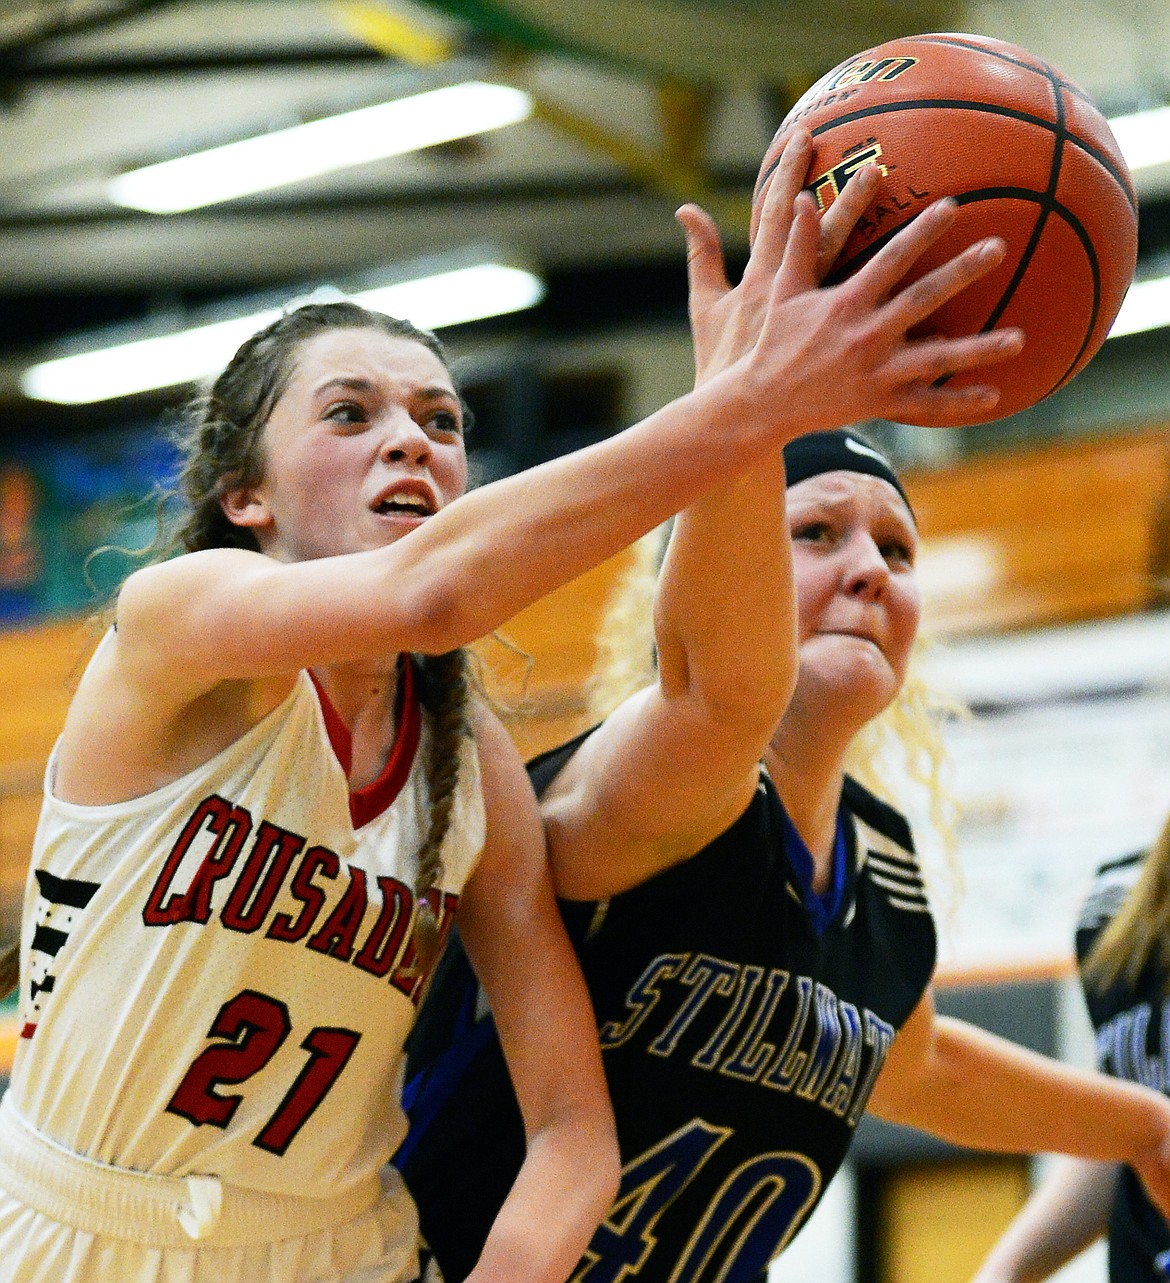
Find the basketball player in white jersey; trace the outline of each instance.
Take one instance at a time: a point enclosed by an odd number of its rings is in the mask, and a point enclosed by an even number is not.
[[[213,386],[192,429],[181,486],[188,505],[176,556],[134,573],[120,591],[115,621],[83,676],[46,774],[45,802],[28,881],[20,950],[22,1035],[0,1114],[0,1280],[6,1283],[398,1282],[416,1273],[414,1204],[385,1164],[405,1129],[399,1098],[402,1047],[427,973],[455,913],[498,1022],[525,1121],[527,1156],[474,1269],[476,1280],[552,1283],[568,1274],[617,1186],[616,1150],[589,1002],[550,896],[539,813],[520,761],[498,722],[469,695],[459,649],[797,435],[926,397],[941,418],[962,412],[962,396],[930,388],[940,345],[909,342],[914,316],[885,305],[890,290],[948,221],[946,208],[921,219],[846,286],[816,290],[818,221],[805,196],[767,296],[760,340],[698,390],[610,441],[467,496],[462,407],[437,341],[407,325],[344,303],[300,307],[247,342]],[[1003,354],[1000,339],[984,336],[941,345],[958,370]],[[936,301],[958,288],[955,273],[939,268]]]

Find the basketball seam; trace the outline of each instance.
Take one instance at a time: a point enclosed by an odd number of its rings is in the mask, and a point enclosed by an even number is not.
[[[1112,180],[1135,215],[1139,208],[1125,162],[1073,131],[1074,122],[1082,119],[1093,137],[1093,119],[1085,119],[1081,104],[1090,109],[1091,118],[1100,114],[1090,96],[1042,59],[1026,52],[989,48],[977,39],[941,34],[910,37],[899,43],[908,46],[920,44],[974,52],[1036,75],[1047,82],[1052,98],[1052,117],[994,101],[939,97],[921,97],[899,101],[858,104],[826,121],[805,125],[815,139],[829,134],[841,126],[858,124],[877,117],[905,111],[953,111],[995,115],[1049,133],[1052,144],[1045,187],[986,187],[954,196],[955,203],[968,206],[1004,198],[1025,202],[1017,217],[1026,227],[1027,207],[1034,206],[1034,225],[1001,293],[992,303],[980,332],[992,331],[1001,322],[1028,276],[1041,245],[1050,246],[1043,236],[1053,214],[1080,242],[1091,277],[1091,302],[1086,323],[1079,306],[1077,319],[1084,325],[1077,349],[1065,369],[1035,401],[1051,395],[1075,376],[1102,321],[1103,287],[1101,262],[1089,231],[1074,212],[1057,198],[1063,180],[1076,186],[1081,167],[1070,162],[1070,173],[1065,177],[1066,148],[1073,148]],[[870,260],[913,220],[913,215],[887,231],[828,275],[825,285],[844,279]],[[802,116],[820,115],[825,106],[810,92]],[[779,153],[757,183],[757,194],[777,170]],[[801,123],[799,118],[783,124],[775,142]],[[1041,138],[1024,136],[1030,149],[1040,150]],[[1109,135],[1106,121],[1102,143],[1108,148]],[[874,217],[884,217],[896,211],[886,208]],[[934,386],[945,384],[953,376],[944,376]],[[1063,253],[1059,240],[1052,251]],[[967,88],[957,83],[945,88]],[[846,156],[860,149],[852,147]]]
[[[1053,83],[1055,77],[1047,75],[1055,100],[1055,117],[1053,135],[1054,147],[1048,183],[1043,199],[1039,203],[1039,213],[1027,243],[1017,263],[1012,275],[999,301],[992,310],[988,319],[981,328],[983,333],[992,330],[1010,303],[1031,262],[1054,204],[1062,165],[1065,131],[1064,126],[1065,114],[1059,86]]]
[[[1037,56],[1032,55],[1040,66],[1036,67],[1015,56],[979,43],[955,37],[940,35],[909,37],[906,43],[929,43],[948,47],[961,48],[985,54],[1047,78],[1058,90],[1062,89],[1099,114],[1099,109],[1090,94],[1077,84],[1061,76],[1053,66]],[[1108,163],[1089,145],[1085,143],[1085,149],[1091,152],[1118,180],[1129,196],[1127,185],[1120,177],[1115,167]],[[1130,200],[1131,205],[1136,209],[1136,201]]]
[[[1093,302],[1090,317],[1081,346],[1064,374],[1038,399],[1042,399],[1058,389],[1072,377],[1095,329],[1100,310],[1100,268],[1092,241],[1084,226],[1072,211],[1061,202],[1053,199],[1050,210],[1065,222],[1075,234],[1085,250],[1093,285]],[[851,259],[839,265],[825,278],[824,285],[832,285],[844,279],[871,259],[901,230],[913,220],[909,219],[887,231]],[[978,199],[997,198],[1019,199],[1039,203],[1045,200],[1045,194],[1030,188],[1002,187],[990,187],[976,190],[955,198],[960,203],[972,203]]]
[[[1063,376],[1057,382],[1049,392],[1056,391],[1072,378],[1090,342],[1099,317],[1101,296],[1100,269],[1095,247],[1087,230],[1073,212],[1062,207],[1060,212],[1082,243],[1090,269],[1093,287],[1093,300],[1089,322],[1079,350]]]
[[[985,54],[1028,72],[1047,77],[1049,81],[1067,91],[1096,112],[1097,105],[1089,94],[1074,82],[1065,80],[1051,64],[1032,54],[1041,67],[1036,67],[1000,49],[992,49],[975,41],[938,35],[940,36],[907,36],[907,45],[941,45],[946,49],[970,49],[972,53]]]
[[[1059,209],[1062,217],[1082,243],[1091,275],[1093,296],[1089,319],[1079,348],[1064,374],[1044,395],[1050,395],[1072,377],[1090,341],[1099,317],[1101,296],[1100,269],[1095,246],[1083,225],[1073,212],[1056,200],[1065,145],[1071,138],[1065,126],[1066,115],[1061,90],[1066,85],[1048,64],[1043,63],[1054,94],[1057,118],[1054,124],[1056,143],[1048,188],[1041,206],[1042,212],[1008,289],[983,330],[990,330],[1006,310],[1033,256],[1049,214]]]
[[[1035,66],[1017,57],[1003,51],[990,48],[983,44],[953,36],[938,34],[908,37],[906,43],[925,43],[982,53],[1046,78],[1095,111],[1099,109],[1089,93],[1077,84],[1064,78],[1048,62],[1032,54],[1039,66]],[[1084,148],[1088,152],[1112,174],[1122,187],[1132,208],[1137,211],[1136,197],[1131,195],[1129,183],[1125,181],[1116,167],[1094,148],[1082,140],[1078,140]]]
[[[907,37],[907,43],[926,43],[965,49],[985,54],[1036,74],[1045,75],[1062,88],[1087,105],[1097,110],[1096,104],[1089,93],[1080,86],[1060,76],[1052,66],[1037,56],[1033,55],[1045,71],[1003,51],[990,48],[977,42],[941,35]]]
[[[921,108],[967,110],[1005,116],[1053,132],[1057,129],[1052,121],[1017,109],[970,100],[929,98],[902,100],[895,102],[877,104],[840,115],[813,128],[812,135],[816,137],[837,127],[871,116]],[[1114,179],[1131,208],[1137,211],[1136,202],[1119,170],[1110,158],[1080,136],[1065,130],[1065,140],[1082,150],[1100,165]],[[773,173],[779,161],[778,157],[757,184],[757,192]]]
[[[895,235],[913,221],[915,215],[886,231],[851,258],[834,266],[832,271],[825,277],[825,284],[838,283],[866,262]],[[1047,194],[1034,188],[1007,186],[994,186],[974,190],[949,198],[960,204],[970,204],[982,199],[993,198],[1019,199],[1039,204],[1047,200]],[[1075,217],[1062,202],[1053,199],[1050,211],[1064,217]]]
[[[964,49],[996,58],[1060,84],[1064,87],[1073,88],[1070,84],[1057,75],[1054,69],[1044,60],[1033,54],[1036,63],[1030,63],[1016,56],[974,41],[942,34],[908,37],[905,42],[910,44],[923,43]]]

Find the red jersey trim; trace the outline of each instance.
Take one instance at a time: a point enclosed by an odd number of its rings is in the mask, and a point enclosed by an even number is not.
[[[399,661],[400,686],[397,701],[399,709],[394,742],[382,772],[375,780],[349,794],[350,815],[355,831],[381,815],[394,801],[407,781],[415,760],[421,733],[421,713],[416,691],[412,664],[405,655]],[[309,674],[317,694],[331,747],[347,777],[352,764],[352,735],[311,670]]]

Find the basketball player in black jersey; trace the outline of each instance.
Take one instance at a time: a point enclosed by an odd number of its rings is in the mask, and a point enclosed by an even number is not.
[[[935,935],[906,820],[845,772],[850,746],[902,693],[919,618],[914,515],[891,465],[855,432],[827,432],[794,441],[775,462],[687,510],[676,522],[657,588],[654,622],[657,673],[591,732],[533,763],[558,891],[594,1004],[624,1164],[621,1190],[574,1275],[590,1283],[752,1280],[806,1220],[841,1161],[865,1108],[960,1143],[1013,1151],[1050,1149],[1129,1159],[1170,1207],[1170,1104],[1147,1090],[1070,1070],[935,1013],[928,985],[935,962]],[[483,1229],[523,1154],[522,1130],[493,1031],[458,949],[443,960],[412,1051],[412,1133],[397,1160],[419,1205],[424,1235],[448,1283],[462,1279],[477,1260]],[[714,349],[747,341],[750,315],[726,285],[713,226],[697,210],[686,213],[699,380]],[[911,308],[913,286],[889,304]]]
[[[1096,1033],[1097,1062],[1102,1071],[1165,1093],[1170,1091],[1170,820],[1148,852],[1105,863],[1097,873],[1076,931],[1076,951],[1088,1012]],[[1110,1283],[1163,1283],[1170,1275],[1170,1229],[1128,1166],[1069,1159],[1054,1168],[981,1267],[977,1283],[1019,1283],[1046,1278],[1102,1235],[1107,1234]]]

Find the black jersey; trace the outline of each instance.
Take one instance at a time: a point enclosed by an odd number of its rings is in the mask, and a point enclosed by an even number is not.
[[[586,1283],[614,1283],[630,1274],[640,1283],[744,1283],[755,1278],[809,1216],[844,1157],[892,1040],[924,992],[936,961],[934,928],[905,818],[847,779],[840,809],[842,887],[828,915],[801,879],[786,815],[772,783],[765,777],[743,815],[699,854],[604,902],[561,902],[594,1005],[624,1165],[620,1192],[573,1277]],[[523,1135],[501,1054],[462,951],[456,945],[441,962],[412,1041],[407,1098],[413,1128],[397,1160],[419,1205],[423,1234],[449,1283],[466,1277],[523,1158]],[[558,772],[580,740],[536,760],[530,769],[538,794]]]
[[[1170,999],[1167,995],[1167,976],[1155,957],[1145,967],[1134,985],[1123,976],[1101,991],[1084,981],[1086,1003],[1096,1034],[1097,1063],[1102,1072],[1170,1093]],[[1111,1283],[1152,1283],[1170,1276],[1170,1231],[1131,1169],[1123,1166],[1110,1219],[1109,1236],[1109,1271]],[[1139,854],[1105,864],[1098,871],[1076,930],[1077,961],[1083,964],[1100,932],[1116,915],[1141,873],[1143,857]]]

